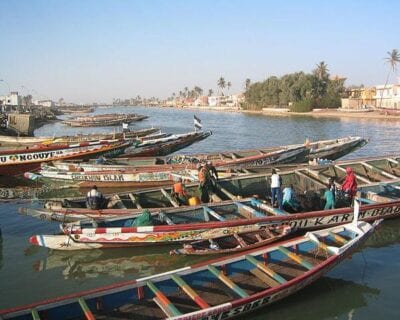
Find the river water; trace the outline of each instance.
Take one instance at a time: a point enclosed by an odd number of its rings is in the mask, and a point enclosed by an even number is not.
[[[40,300],[165,271],[197,262],[205,258],[190,258],[168,255],[169,248],[112,249],[77,252],[52,252],[44,248],[30,246],[28,239],[32,234],[51,234],[58,231],[58,224],[46,222],[18,215],[18,207],[41,205],[34,202],[14,202],[0,204],[0,228],[2,232],[0,243],[0,309],[33,302]],[[117,112],[148,114],[150,119],[134,124],[133,128],[156,126],[167,132],[183,133],[193,129],[193,114],[202,119],[203,129],[214,131],[212,136],[185,149],[185,153],[201,152],[303,143],[305,139],[318,140],[357,135],[370,138],[370,143],[345,158],[388,155],[398,152],[400,135],[400,121],[362,119],[343,119],[299,117],[269,117],[260,115],[206,111],[135,107],[96,108],[95,114]],[[284,319],[377,319],[400,319],[400,311],[398,293],[400,289],[400,219],[384,222],[382,227],[366,244],[361,252],[355,254],[351,260],[346,260],[321,279],[304,290],[272,306],[246,316],[251,319],[279,318]],[[112,128],[69,128],[60,123],[52,123],[36,130],[34,135],[61,135],[77,133],[112,131]]]

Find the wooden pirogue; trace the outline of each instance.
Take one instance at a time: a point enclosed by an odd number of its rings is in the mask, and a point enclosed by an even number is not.
[[[279,166],[284,187],[292,183],[299,198],[316,201],[319,207],[310,205],[304,206],[306,210],[310,211],[322,208],[320,202],[321,190],[325,190],[329,179],[333,177],[339,187],[345,177],[345,167],[351,167],[355,173],[360,191],[366,194],[361,197],[376,201],[387,201],[396,199],[399,195],[391,193],[384,184],[390,182],[394,191],[398,192],[398,182],[400,178],[400,168],[399,164],[400,156],[381,157],[357,159],[337,162],[331,165],[315,166],[304,166],[296,170],[290,168],[285,170],[286,166]],[[107,208],[100,210],[91,210],[86,208],[86,199],[82,197],[63,199],[59,199],[47,201],[44,209],[25,209],[24,213],[45,219],[64,221],[73,221],[90,217],[94,218],[98,217],[109,218],[133,213],[138,212],[143,208],[158,208],[179,207],[178,201],[171,196],[171,187],[134,191],[120,192],[110,196]],[[211,195],[214,202],[225,200],[235,201],[239,199],[258,195],[261,200],[270,200],[270,189],[269,184],[270,174],[267,169],[267,173],[244,175],[219,180],[217,185],[218,189]],[[198,194],[198,183],[186,184],[187,193],[194,196]],[[54,197],[60,194],[58,190],[54,190],[49,194],[43,195]]]
[[[374,230],[379,222],[372,224],[354,221],[353,223],[324,230],[316,231],[294,239],[274,244],[258,249],[213,260],[147,277],[32,304],[0,311],[0,316],[4,319],[55,319],[59,320],[76,318],[97,319],[119,319],[123,318],[140,319],[222,319],[228,319],[261,308],[298,291],[319,278],[359,248]]]
[[[57,162],[53,165],[61,170],[73,170],[96,171],[114,170],[132,168],[136,168],[142,165],[146,167],[159,165],[172,164],[192,165],[194,167],[196,163],[207,160],[212,161],[214,166],[218,167],[243,169],[254,168],[262,168],[277,164],[292,163],[300,163],[319,158],[334,160],[343,156],[366,144],[368,140],[358,137],[347,137],[338,139],[313,142],[307,145],[300,144],[298,145],[271,147],[265,147],[248,150],[227,151],[203,154],[182,154],[168,156],[148,157],[120,158],[104,159],[103,164],[98,164],[95,160],[67,162]]]
[[[70,126],[77,127],[84,127],[105,126],[112,126],[119,125],[123,123],[129,123],[135,121],[140,121],[148,118],[148,116],[133,114],[121,114],[115,113],[117,114],[105,114],[90,116],[84,116],[78,117],[72,120],[65,120],[62,122]]]
[[[103,155],[107,155],[111,157],[116,156],[124,152],[124,150],[132,144],[131,141],[123,139],[116,139],[114,140],[101,140],[84,142],[71,144],[61,143],[54,143],[46,145],[42,145],[31,147],[10,149],[6,150],[0,150],[0,175],[11,175],[22,174],[27,171],[39,169],[42,162],[48,162],[63,159],[74,159],[96,157]]]
[[[79,134],[68,136],[63,136],[23,137],[6,136],[0,135],[0,146],[5,147],[10,147],[31,146],[39,144],[62,143],[74,143],[97,140],[126,139],[133,139],[143,137],[160,131],[160,128],[145,128],[145,129],[123,132],[114,132],[86,134]]]

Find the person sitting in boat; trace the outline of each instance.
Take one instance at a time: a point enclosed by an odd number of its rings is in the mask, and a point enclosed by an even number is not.
[[[205,165],[204,165],[200,163],[197,165],[198,173],[199,187],[200,195],[200,199],[202,203],[207,203],[210,201],[209,192],[209,188],[210,180],[209,176],[208,171]]]
[[[96,185],[94,185],[90,191],[87,194],[86,200],[86,204],[87,208],[95,210],[102,209],[104,208],[105,200],[101,192],[98,191]]]
[[[297,199],[296,200],[296,196],[294,188],[292,184],[290,184],[290,186],[285,187],[283,190],[283,194],[282,205],[285,207],[290,207],[288,208],[295,212],[299,212],[301,209],[300,205]]]
[[[352,169],[353,168],[347,167],[346,170],[346,176],[344,181],[341,187],[341,189],[344,193],[347,199],[348,198],[350,202],[352,204],[352,200],[355,195],[357,191],[357,183],[355,175]]]
[[[175,183],[174,184],[172,188],[173,196],[176,198],[180,205],[187,205],[188,195],[185,189],[182,178],[179,178],[177,182]]]
[[[323,200],[324,198],[326,202],[325,204],[324,209],[325,210],[335,209],[335,188],[334,184],[331,179],[330,182],[323,196]]]

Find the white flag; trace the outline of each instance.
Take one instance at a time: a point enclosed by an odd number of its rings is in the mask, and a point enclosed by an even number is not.
[[[128,129],[128,123],[122,123],[122,128],[124,129]]]

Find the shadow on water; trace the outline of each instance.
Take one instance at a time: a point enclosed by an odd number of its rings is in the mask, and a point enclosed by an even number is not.
[[[337,319],[344,315],[350,315],[342,318],[350,318],[355,309],[368,305],[368,299],[380,295],[380,290],[350,281],[328,277],[323,277],[318,281],[299,292],[266,308],[251,314],[251,319],[258,319],[256,320],[267,319],[303,320],[316,319]],[[246,319],[242,317],[239,319]]]

